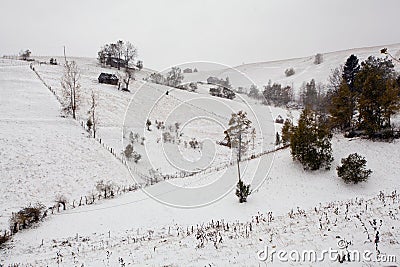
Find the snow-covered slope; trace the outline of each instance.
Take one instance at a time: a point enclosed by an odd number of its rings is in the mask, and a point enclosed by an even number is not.
[[[87,137],[87,133],[82,130],[78,123],[70,119],[61,118],[59,104],[56,99],[44,86],[27,64],[16,65],[16,61],[0,60],[0,153],[1,157],[0,166],[0,229],[8,229],[8,219],[10,214],[31,203],[41,202],[47,205],[52,205],[58,195],[63,195],[69,200],[77,199],[93,190],[97,181],[113,179],[117,184],[132,184],[133,182],[127,170],[99,144]]]
[[[396,160],[400,157],[399,143],[381,143],[335,136],[333,140],[334,162],[330,171],[305,172],[298,163],[293,162],[288,148],[241,163],[242,179],[254,189],[246,204],[239,204],[234,193],[237,177],[237,166],[225,166],[227,162],[234,161],[230,150],[215,144],[222,139],[232,111],[246,110],[257,129],[255,153],[274,149],[275,133],[281,127],[273,122],[277,115],[298,117],[298,112],[268,107],[239,94],[234,101],[209,96],[207,87],[200,87],[197,94],[144,82],[149,72],[140,73],[130,86],[131,93],[119,91],[113,86],[97,84],[98,73],[116,71],[99,67],[94,60],[76,58],[82,72],[82,105],[78,113],[79,120],[84,121],[87,117],[90,94],[93,88],[99,97],[99,136],[104,144],[113,148],[119,158],[129,139],[129,132],[138,133],[145,138],[144,146],[135,142],[134,146],[144,157],[139,163],[127,162],[134,177],[129,176],[125,166],[81,129],[78,122],[60,117],[59,106],[54,97],[26,65],[16,61],[2,61],[0,77],[1,90],[0,111],[3,116],[0,121],[1,163],[1,193],[2,223],[6,226],[9,214],[31,201],[52,202],[56,194],[66,194],[71,200],[93,189],[96,180],[104,179],[120,183],[137,182],[137,174],[148,174],[149,168],[160,169],[165,174],[173,174],[181,170],[206,169],[195,176],[167,180],[109,200],[67,210],[48,217],[37,228],[19,232],[0,253],[0,264],[16,263],[37,266],[100,266],[119,266],[141,264],[155,266],[241,265],[252,266],[263,265],[257,258],[257,251],[268,245],[277,249],[313,249],[320,250],[335,246],[338,238],[351,241],[355,249],[374,249],[374,219],[381,223],[379,248],[383,254],[398,254],[400,250],[398,239],[399,217],[399,196],[395,193],[385,201],[376,196],[382,189],[388,195],[399,189],[398,176],[400,169]],[[331,66],[342,64],[350,53],[367,56],[377,48],[367,48],[363,53],[348,51],[324,55],[324,63],[314,66],[312,58],[241,66],[264,85],[270,78],[290,79],[283,77],[287,62],[297,64],[296,75],[291,77],[299,84],[312,78],[321,79],[329,75]],[[365,156],[373,173],[367,183],[348,185],[337,177],[335,169],[340,163],[340,159],[355,152]],[[163,132],[155,127],[156,119],[171,127],[177,122],[181,123],[182,142],[196,138],[204,143],[204,149],[192,150],[180,144],[159,142]],[[62,75],[62,66],[35,65],[35,69],[56,94],[61,95],[60,79]],[[235,73],[230,79],[236,87],[246,77]],[[152,120],[151,131],[146,130],[146,119]],[[263,76],[274,72],[277,78]],[[388,46],[392,51],[397,50],[400,46]],[[226,226],[217,227],[217,222]],[[287,215],[293,209],[295,214]]]
[[[98,206],[90,206],[68,211],[52,217],[36,229],[30,230],[17,235],[0,257],[7,263],[56,264],[59,252],[62,256],[64,266],[74,263],[95,266],[102,262],[110,261],[109,266],[117,266],[119,257],[132,264],[161,265],[165,260],[167,264],[195,266],[205,263],[224,265],[228,263],[242,265],[247,260],[252,267],[259,263],[256,252],[266,245],[279,249],[313,249],[320,251],[329,247],[336,248],[337,235],[352,243],[352,249],[368,249],[374,252],[374,242],[369,241],[360,220],[368,226],[371,241],[375,233],[369,222],[373,220],[382,221],[380,245],[381,254],[398,255],[400,247],[397,241],[399,224],[398,196],[384,204],[376,199],[369,201],[360,200],[372,198],[382,190],[389,194],[398,188],[398,165],[391,159],[398,158],[399,144],[377,143],[367,143],[362,140],[349,140],[336,137],[334,141],[335,160],[331,171],[311,173],[303,171],[301,167],[292,161],[288,149],[277,153],[271,171],[262,186],[253,192],[246,204],[238,204],[232,188],[222,200],[201,208],[187,209],[170,207],[158,202],[154,197],[170,194],[184,202],[189,202],[198,196],[186,195],[183,190],[171,192],[168,182],[162,182],[143,191],[128,194]],[[357,152],[368,157],[368,166],[375,171],[367,183],[356,185],[346,185],[336,176],[334,168],[339,164],[339,159],[352,152]],[[211,240],[207,241],[204,248],[197,248],[201,241],[196,238],[199,227],[208,233],[207,238],[213,238],[214,229],[207,229],[212,221],[229,223],[230,230],[220,230],[224,241],[215,248]],[[208,176],[193,177],[176,181],[183,185],[200,186],[208,179],[217,177],[222,174],[218,172]],[[232,167],[225,171],[232,178],[231,185],[236,181],[236,168]],[[276,219],[272,222],[264,221],[270,211]],[[285,215],[293,209],[298,213],[293,219]],[[261,216],[263,221],[259,226],[256,222],[256,216]],[[346,221],[346,205],[351,204]],[[254,232],[250,233],[249,222],[253,223]],[[338,201],[334,204],[322,204],[325,208],[318,208],[321,203],[328,203]],[[256,163],[252,161],[248,169],[253,168]],[[375,158],[376,153],[382,155],[379,159]],[[387,150],[396,153],[388,155]],[[220,190],[215,183],[215,191]],[[315,212],[313,207],[317,207],[319,211]],[[194,233],[190,232],[193,225]]]
[[[387,46],[367,47],[327,53],[323,53],[323,62],[319,65],[314,64],[314,55],[304,58],[290,59],[277,61],[246,64],[214,71],[206,71],[202,72],[199,66],[200,72],[185,75],[185,81],[205,81],[208,77],[213,76],[225,79],[227,76],[235,88],[240,86],[248,89],[253,82],[259,87],[267,85],[269,80],[286,85],[293,86],[296,93],[304,82],[309,82],[312,78],[318,83],[326,84],[329,76],[332,70],[344,64],[346,60],[351,54],[355,54],[359,58],[361,62],[370,56],[383,57],[380,51],[383,47],[387,47],[389,52],[398,59],[400,56],[400,43]],[[287,68],[293,68],[295,72],[294,76],[286,77],[285,72]]]

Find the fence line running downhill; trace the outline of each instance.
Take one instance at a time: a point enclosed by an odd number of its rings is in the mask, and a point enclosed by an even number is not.
[[[110,153],[128,169],[133,173],[137,175],[146,182],[142,184],[136,183],[132,185],[122,186],[117,185],[116,188],[112,189],[111,195],[107,195],[103,196],[101,191],[95,196],[94,194],[90,195],[81,196],[79,200],[72,200],[72,203],[65,203],[64,210],[68,208],[71,209],[81,206],[94,204],[96,200],[111,198],[116,195],[120,195],[127,192],[135,191],[142,187],[152,185],[159,182],[170,179],[191,177],[197,175],[201,175],[214,173],[233,165],[237,163],[234,159],[227,162],[223,162],[216,166],[211,166],[200,171],[192,172],[182,171],[172,174],[160,174],[160,177],[152,177],[142,173],[134,166],[128,166],[128,163],[121,152],[120,156],[115,150],[115,149],[105,144],[101,138],[94,138],[98,143]],[[62,100],[57,93],[41,76],[34,66],[33,61],[30,65],[31,70],[36,74],[38,78],[53,95],[56,98],[60,105],[62,105]],[[247,161],[258,158],[264,155],[276,152],[276,151],[287,148],[289,146],[283,146],[273,149],[264,151],[241,160],[241,162]],[[56,209],[59,213],[61,204],[62,203],[56,202],[56,204],[46,210],[44,214],[47,214],[47,210],[51,210],[52,215]],[[88,129],[84,120],[83,120],[78,116],[75,120],[79,123],[84,130],[88,132]],[[1,237],[7,240],[15,233],[4,230],[4,235],[0,234]],[[213,115],[224,117],[217,114],[213,113]],[[189,104],[190,105],[202,109],[196,106]]]
[[[171,179],[180,178],[185,178],[194,176],[199,175],[209,174],[220,171],[236,164],[236,160],[231,160],[228,162],[223,162],[215,166],[211,166],[199,171],[190,172],[186,171],[182,171],[171,174],[159,174],[159,177],[153,177],[145,174],[137,170],[136,166],[128,166],[128,162],[122,153],[117,153],[113,147],[109,146],[100,138],[94,138],[98,143],[110,153],[129,170],[134,174],[140,177],[146,183],[137,183],[132,186],[132,185],[122,187],[122,189],[118,186],[117,194],[136,190],[142,187],[152,185],[159,182]],[[62,101],[55,90],[43,79],[32,63],[30,67],[35,73],[39,79],[45,86],[56,98],[58,102],[62,105]],[[276,151],[287,148],[289,146],[282,146],[280,147],[263,151],[257,154],[254,154],[241,160],[243,162],[258,158],[264,155],[276,152]],[[78,115],[75,119],[86,132],[89,132],[84,119],[83,121]],[[80,198],[77,206],[88,204],[86,195]],[[184,103],[198,108],[203,109],[188,103]],[[81,203],[83,198],[86,199],[85,203]],[[220,115],[213,113],[213,115],[220,116]],[[204,111],[210,112],[208,111],[204,109]],[[75,207],[74,203],[72,206]],[[93,204],[94,200],[93,202],[89,204]],[[75,200],[72,202],[75,203]]]

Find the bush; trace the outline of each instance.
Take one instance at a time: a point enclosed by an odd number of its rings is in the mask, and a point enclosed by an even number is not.
[[[292,68],[287,69],[285,70],[285,74],[288,78],[289,77],[295,74],[295,70]]]
[[[343,179],[345,183],[349,183],[353,182],[355,185],[356,183],[366,181],[371,174],[373,172],[369,169],[366,169],[366,159],[360,155],[359,156],[357,153],[351,154],[346,158],[341,159],[342,166],[338,166],[337,169],[338,176]]]
[[[237,184],[236,195],[239,199],[239,203],[247,202],[247,197],[251,194],[250,185],[245,185],[241,179],[240,179]]]
[[[132,144],[128,144],[125,149],[124,152],[125,157],[128,159],[132,158],[134,150],[133,151],[133,147]]]
[[[9,234],[5,231],[3,235],[0,234],[0,249],[2,245],[3,244],[9,240],[11,238]]]
[[[138,152],[134,151],[132,157],[135,163],[139,163],[138,162],[141,158],[142,157]]]
[[[314,60],[314,64],[315,64],[317,65],[322,63],[323,61],[323,55],[319,53],[317,55],[316,53]]]
[[[115,186],[113,182],[109,181],[104,182],[106,181],[100,180],[102,181],[98,181],[96,185],[96,188],[99,193],[99,199],[102,194],[104,198],[105,199],[113,197],[114,197]]]
[[[19,211],[17,213],[13,213],[10,219],[10,229],[12,233],[16,233],[21,229],[26,229],[30,227],[35,223],[39,222],[40,220],[46,216],[46,212],[44,212],[45,206],[39,203],[34,206],[29,205],[29,206],[23,208]]]

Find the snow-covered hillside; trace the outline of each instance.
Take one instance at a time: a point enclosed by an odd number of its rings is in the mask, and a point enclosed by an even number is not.
[[[373,142],[361,139],[348,139],[336,134],[332,141],[334,161],[329,171],[305,172],[300,164],[292,160],[289,149],[275,150],[275,135],[282,125],[273,122],[277,116],[298,118],[299,111],[266,106],[241,94],[232,100],[209,96],[207,85],[200,85],[196,93],[146,82],[145,78],[153,71],[146,69],[137,73],[129,88],[130,92],[119,91],[115,86],[99,84],[97,78],[101,72],[118,73],[116,69],[102,68],[94,59],[74,58],[81,70],[81,103],[77,120],[62,117],[56,96],[62,97],[60,81],[63,74],[63,65],[33,64],[38,76],[23,61],[0,60],[0,210],[0,229],[7,229],[10,214],[31,203],[41,202],[48,206],[53,205],[56,196],[65,195],[69,201],[67,210],[58,212],[46,218],[37,227],[18,232],[0,251],[0,265],[35,266],[122,266],[142,264],[146,266],[261,266],[265,264],[258,259],[258,251],[265,248],[291,250],[336,248],[338,240],[350,242],[350,249],[369,250],[376,256],[378,248],[382,255],[400,255],[399,165],[397,161],[400,157],[400,143]],[[379,55],[379,48],[367,48],[325,54],[323,63],[315,66],[313,57],[275,62],[250,64],[237,67],[240,72],[229,70],[200,72],[185,75],[186,81],[203,81],[211,75],[224,78],[228,75],[233,86],[249,86],[252,79],[257,85],[265,85],[269,80],[294,85],[297,90],[302,83],[314,78],[319,82],[325,82],[332,68],[339,66],[353,53],[363,59],[370,55]],[[259,155],[241,162],[241,178],[252,186],[252,193],[245,204],[239,204],[234,192],[238,177],[236,159],[231,150],[217,143],[223,139],[231,114],[240,110],[246,111],[257,133],[253,147],[250,142],[248,155]],[[341,159],[355,152],[365,156],[373,173],[367,182],[354,185],[345,184],[335,173]],[[98,180],[110,181],[118,185],[141,184],[143,188],[91,204],[72,208],[71,202],[92,193]],[[98,95],[98,137],[94,140],[81,126],[87,121],[91,90]],[[124,159],[122,152],[131,139],[131,134],[139,134],[140,141],[133,142],[133,148],[143,156],[138,163]],[[201,141],[202,147],[193,149],[184,145],[194,139]],[[150,185],[148,178],[155,178],[156,172],[148,172],[152,169],[162,174],[154,185]],[[174,142],[163,142],[163,135],[167,131],[174,137]],[[295,68],[296,74],[287,78],[283,72],[290,67]],[[392,45],[389,50],[398,53],[400,45]],[[155,123],[163,121],[165,129],[158,129]],[[148,130],[146,124],[148,119],[152,123]],[[42,56],[41,61],[49,60]]]
[[[224,79],[228,76],[231,83],[235,88],[240,87],[249,88],[253,83],[261,88],[268,84],[268,80],[279,83],[285,86],[288,85],[293,87],[295,92],[299,92],[300,87],[305,82],[309,82],[312,78],[318,83],[326,84],[329,76],[334,69],[345,63],[347,58],[352,54],[356,55],[360,60],[360,62],[371,56],[384,57],[380,52],[382,48],[387,47],[391,54],[397,58],[400,58],[400,44],[392,44],[394,45],[362,48],[358,48],[341,51],[326,53],[321,52],[323,56],[323,62],[319,65],[314,64],[315,55],[310,55],[309,57],[268,62],[260,62],[241,65],[233,67],[225,67],[216,63],[215,65],[225,69],[212,71],[201,71],[202,63],[199,63],[199,72],[188,74],[184,77],[186,82],[193,81],[206,81],[207,77],[214,76]],[[294,76],[286,77],[285,70],[290,68],[294,68],[295,72]]]
[[[0,82],[1,86],[0,111],[0,152],[1,156],[0,167],[0,207],[1,211],[0,222],[0,229],[8,229],[8,219],[10,214],[31,203],[41,202],[47,205],[52,205],[57,197],[63,195],[69,200],[76,200],[95,189],[96,181],[113,179],[118,184],[132,184],[133,182],[129,174],[114,157],[92,139],[88,138],[78,123],[70,119],[61,118],[59,104],[56,99],[44,86],[27,64],[20,64],[16,65],[17,61],[0,60]]]

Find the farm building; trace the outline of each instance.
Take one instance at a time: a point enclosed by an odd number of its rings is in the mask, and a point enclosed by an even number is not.
[[[98,78],[98,82],[101,83],[103,83],[113,85],[117,85],[119,81],[119,80],[115,74],[103,73],[102,72]]]

